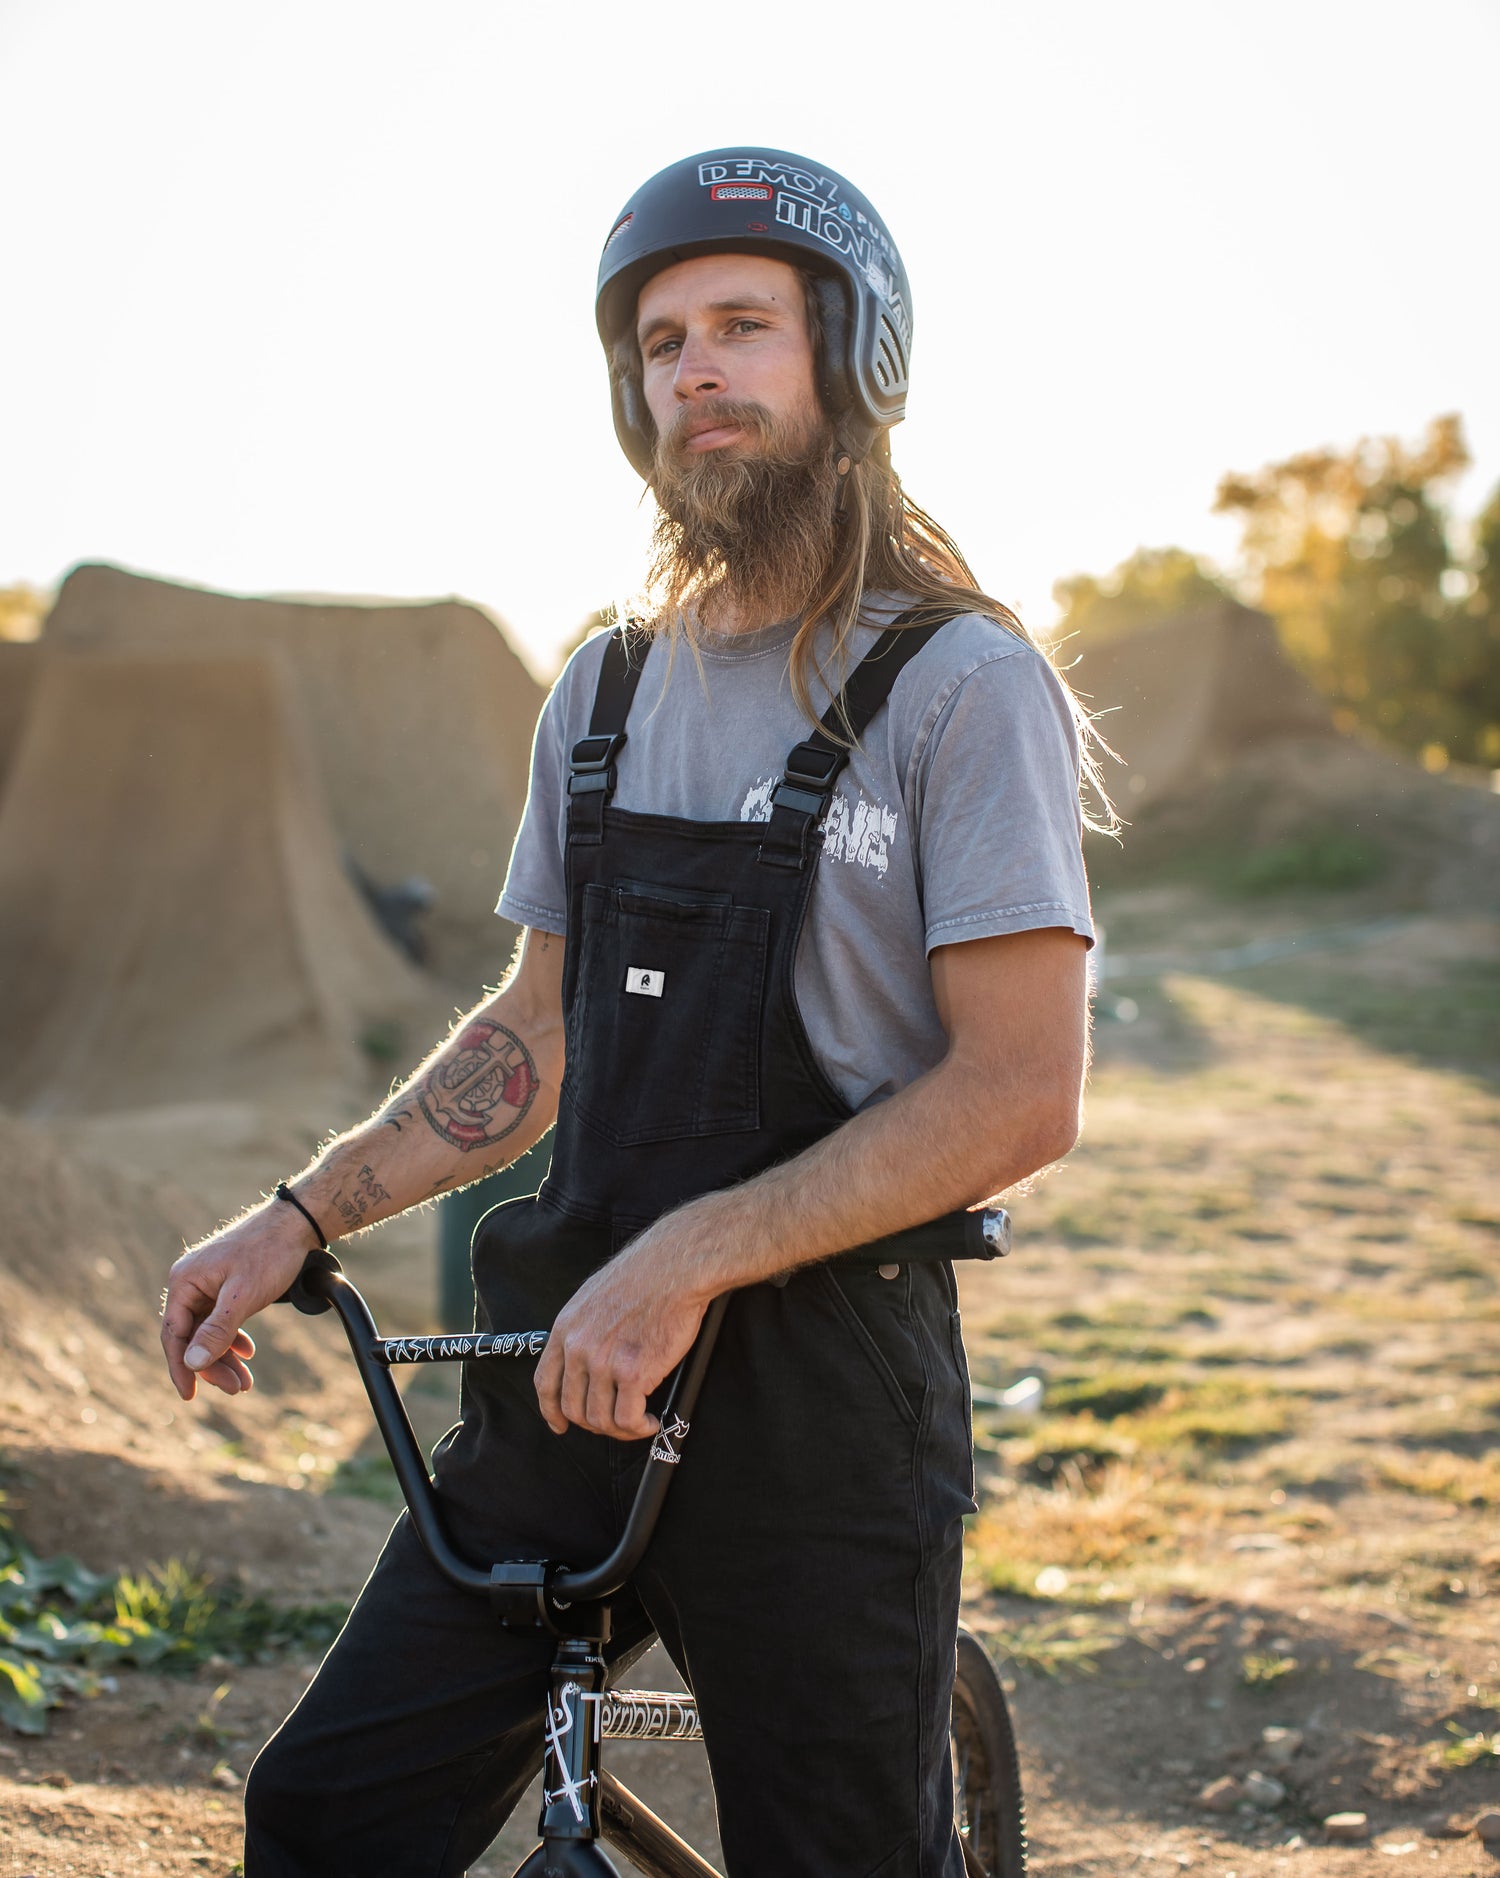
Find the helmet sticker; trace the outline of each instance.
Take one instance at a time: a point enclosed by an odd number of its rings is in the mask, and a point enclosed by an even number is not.
[[[698,164],[698,179],[714,201],[774,200],[775,222],[813,237],[847,257],[882,297],[894,302],[899,323],[909,323],[894,293],[897,255],[890,238],[871,216],[835,199],[839,186],[837,181],[786,162],[747,154]]]
[[[802,156],[764,145],[741,144],[684,157],[645,181],[619,211],[599,262],[595,301],[596,323],[607,352],[630,327],[642,285],[660,270],[693,256],[743,252],[767,255],[812,271],[820,306],[827,310],[835,340],[824,363],[830,411],[837,412],[839,451],[848,460],[861,455],[904,416],[912,327],[907,274],[899,251],[864,194],[848,179]],[[631,464],[650,481],[654,442],[635,381],[628,375],[610,378],[615,431]]]

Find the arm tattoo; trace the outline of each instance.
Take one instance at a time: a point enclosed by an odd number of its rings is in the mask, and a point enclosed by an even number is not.
[[[353,1194],[347,1194],[342,1187],[333,1195],[335,1207],[351,1232],[361,1228],[376,1205],[390,1200],[390,1193],[376,1178],[370,1165],[364,1164],[355,1178]]]
[[[434,1065],[417,1087],[416,1098],[423,1117],[440,1137],[464,1151],[488,1147],[511,1133],[526,1116],[540,1083],[532,1056],[516,1034],[486,1018],[468,1023],[455,1041],[451,1053]]]

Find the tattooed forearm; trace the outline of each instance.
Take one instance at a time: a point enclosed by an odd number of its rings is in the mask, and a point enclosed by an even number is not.
[[[451,1047],[425,1074],[414,1090],[419,1110],[432,1129],[447,1142],[467,1152],[492,1146],[518,1127],[533,1103],[540,1082],[531,1053],[515,1033],[488,1018],[470,1021]]]

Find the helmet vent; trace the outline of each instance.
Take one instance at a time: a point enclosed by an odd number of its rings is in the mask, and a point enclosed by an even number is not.
[[[889,318],[881,314],[879,346],[887,361],[895,386],[904,386],[907,379],[907,364],[905,352],[899,336]]]
[[[878,355],[874,363],[875,374],[882,390],[891,391],[899,389],[904,383],[904,377],[886,337],[882,334],[878,343]]]

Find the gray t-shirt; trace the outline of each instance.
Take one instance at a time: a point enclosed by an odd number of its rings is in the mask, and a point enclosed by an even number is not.
[[[949,623],[907,664],[844,770],[824,826],[822,857],[794,972],[797,997],[810,1041],[829,1078],[855,1110],[892,1094],[942,1059],[947,1041],[934,1002],[926,954],[941,945],[1037,928],[1064,927],[1093,940],[1082,852],[1077,738],[1064,689],[1042,656],[991,620],[968,614]],[[669,676],[666,642],[652,644],[629,718],[613,805],[621,809],[709,821],[765,820],[786,756],[810,731],[791,693],[787,656],[794,628],[784,624],[753,633],[701,637],[701,678],[690,649],[680,645]],[[606,636],[599,633],[573,655],[546,702],[535,736],[530,792],[497,912],[518,924],[561,934],[567,930],[564,866],[567,756],[586,733]],[[850,663],[870,648],[881,627],[859,628]],[[814,703],[821,714],[830,692],[815,683]]]

